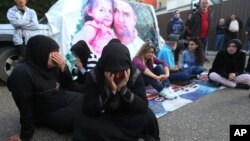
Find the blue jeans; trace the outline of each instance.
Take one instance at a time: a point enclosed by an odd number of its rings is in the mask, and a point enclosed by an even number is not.
[[[249,51],[250,48],[250,37],[248,37],[249,39],[247,40],[246,47],[246,51]],[[250,34],[250,33],[249,32],[249,34]]]
[[[189,81],[191,77],[191,75],[187,72],[181,69],[182,70],[180,70],[176,72],[170,72],[169,80],[172,81]]]
[[[207,51],[208,43],[208,37],[204,38],[200,38],[201,41],[204,49],[205,57],[207,55]]]
[[[196,74],[194,75],[200,74],[204,71],[204,67],[202,66],[194,65],[196,66],[187,67],[189,68],[185,68],[182,70],[190,74]]]
[[[143,73],[143,77],[146,85],[148,85],[149,84],[159,92],[162,90],[163,90],[164,87],[169,87],[170,85],[170,83],[168,79],[166,79],[162,82],[163,83],[159,82],[153,78],[148,76],[144,74]],[[161,65],[157,65],[154,69],[153,67],[153,70],[151,70],[153,73],[159,76],[159,75],[164,74],[163,67]]]
[[[225,35],[223,34],[216,34],[216,38],[215,49],[217,51],[223,50],[223,46]]]

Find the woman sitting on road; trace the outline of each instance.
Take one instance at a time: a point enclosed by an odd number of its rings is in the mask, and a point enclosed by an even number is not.
[[[133,60],[133,64],[142,72],[144,80],[146,84],[147,85],[151,85],[160,93],[158,94],[170,100],[176,98],[176,96],[172,93],[169,80],[168,81],[169,73],[169,69],[166,63],[155,57],[155,48],[153,44],[149,43],[144,43],[137,54]],[[153,67],[154,64],[158,65],[155,67]]]
[[[159,141],[159,130],[157,120],[153,112],[148,107],[148,101],[146,95],[143,79],[139,70],[135,69],[132,65],[129,51],[126,46],[125,46],[116,40],[108,43],[108,45],[104,47],[101,57],[98,62],[96,67],[90,71],[90,75],[88,75],[84,87],[84,92],[85,96],[83,102],[83,113],[78,116],[78,120],[75,122],[74,141],[137,141],[139,137],[152,141]]]
[[[7,139],[7,141],[27,141],[31,139],[34,133],[35,129],[35,125],[43,126],[48,127],[60,132],[71,131],[73,130],[73,121],[75,117],[75,113],[80,113],[81,106],[83,95],[75,92],[65,91],[65,89],[72,87],[72,77],[63,57],[59,53],[59,47],[57,43],[52,39],[48,37],[41,35],[36,35],[38,36],[31,37],[28,42],[27,46],[26,59],[22,62],[14,69],[7,82],[8,87],[12,94],[14,100],[20,112],[20,116],[21,130],[20,135],[14,135]]]
[[[188,48],[185,50],[184,51],[182,57],[182,66],[183,70],[187,72],[192,75],[198,75],[204,71],[203,62],[204,64],[204,53],[201,41],[197,38],[190,38],[188,42]]]
[[[244,72],[245,65],[246,59],[246,55],[245,53],[241,51],[241,41],[237,39],[231,39],[227,44],[227,48],[223,51],[219,51],[216,56],[208,75],[210,80],[231,88],[249,89],[250,87],[250,75],[248,74],[243,74]]]

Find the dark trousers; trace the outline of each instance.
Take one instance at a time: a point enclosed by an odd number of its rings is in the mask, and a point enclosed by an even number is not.
[[[82,104],[83,94],[75,92],[67,91],[65,92],[64,92],[66,103],[65,101],[65,105],[56,111],[40,116],[36,119],[36,125],[50,128],[58,132],[69,132],[73,130],[73,126],[76,114],[82,112]]]
[[[246,49],[245,47],[246,51],[249,51],[250,47],[250,37],[248,37],[248,40],[246,42]],[[250,33],[249,32],[249,34],[250,34]]]
[[[207,52],[208,42],[208,37],[204,38],[200,38],[200,40],[201,40],[204,51],[205,56],[207,56]]]
[[[223,47],[225,35],[223,34],[217,34],[216,37],[215,45],[215,49],[216,51],[220,51],[224,49]]]
[[[118,116],[106,114],[102,114],[94,116],[88,116],[83,113],[77,113],[80,115],[76,117],[79,119],[75,121],[75,124],[73,134],[73,140],[76,141],[137,141],[139,137],[152,136],[151,140],[154,141],[160,141],[159,135],[159,131],[158,122],[156,118],[154,113],[148,108],[146,112],[144,113],[139,113],[131,112],[130,114],[122,116]],[[130,130],[134,135],[129,134]],[[131,126],[130,127],[131,123],[135,124]]]
[[[238,39],[238,32],[232,32],[228,31],[228,33],[226,35],[226,45],[230,40],[234,39]]]
[[[15,48],[16,46],[21,56],[24,57],[26,52],[26,45],[24,44],[20,45],[15,45]]]
[[[150,85],[154,88],[159,92],[162,90],[163,90],[164,87],[169,87],[170,85],[170,83],[168,79],[167,79],[162,82],[161,83],[156,80],[153,78],[143,74],[143,77],[146,85]],[[160,76],[158,75],[164,74],[163,67],[159,65],[157,66],[152,70],[151,70],[154,74]]]
[[[24,57],[26,53],[26,47],[25,43],[25,39],[23,36],[22,41],[23,39],[23,43],[19,45],[15,45],[15,47],[17,47],[19,51],[19,52],[23,58],[24,58]]]

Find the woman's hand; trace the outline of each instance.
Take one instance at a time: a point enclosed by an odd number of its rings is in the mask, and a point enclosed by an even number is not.
[[[161,75],[159,76],[156,75],[154,78],[156,81],[161,82],[162,82],[162,76]]]
[[[52,56],[52,60],[56,63],[60,70],[63,72],[66,64],[64,58],[58,53],[60,52],[53,52],[51,56]]]
[[[179,71],[180,69],[179,65],[175,65],[174,69],[176,70],[174,71]]]
[[[120,80],[116,82],[117,86],[117,90],[119,91],[124,87],[127,85],[129,79],[130,73],[130,69],[126,70],[124,70],[123,74],[124,72],[124,77],[120,79]]]
[[[10,137],[5,140],[7,141],[21,141],[19,134],[14,134],[16,135],[13,135]]]
[[[114,81],[114,73],[108,72],[104,72],[105,78],[107,84],[111,89],[112,93],[115,95],[117,91],[117,86],[115,82]]]
[[[230,73],[229,76],[229,80],[231,81],[235,81],[236,79],[236,74],[234,73]]]
[[[161,74],[163,75],[160,75],[160,81],[163,81],[169,77],[169,76],[165,74]]]
[[[75,64],[78,69],[80,70],[84,67],[83,66],[80,59],[78,58],[75,59]]]

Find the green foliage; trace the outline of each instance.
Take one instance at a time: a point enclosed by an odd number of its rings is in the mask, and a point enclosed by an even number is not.
[[[49,9],[57,0],[28,0],[27,6],[35,10],[37,14],[38,18],[39,19],[43,17],[44,17],[44,15]],[[7,17],[6,16],[8,9],[14,5],[15,5],[15,4],[14,0],[1,0],[0,5],[0,23],[8,23]]]

